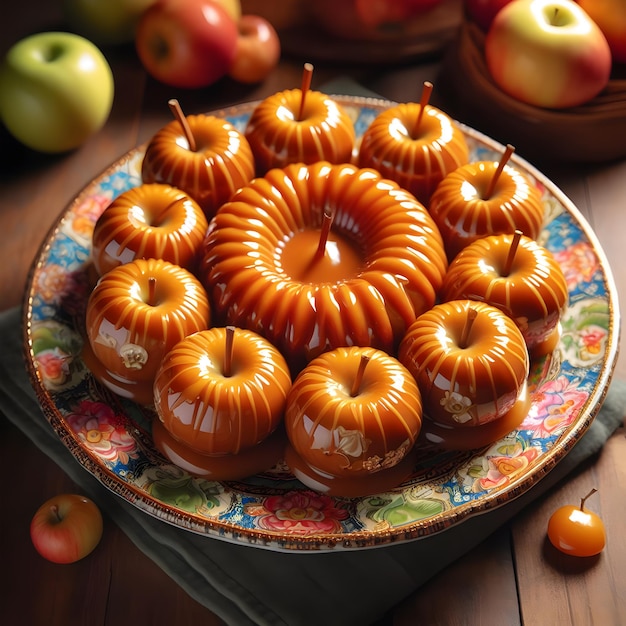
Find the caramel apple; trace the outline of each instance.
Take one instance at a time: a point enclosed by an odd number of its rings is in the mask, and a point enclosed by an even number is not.
[[[208,222],[200,206],[184,192],[169,185],[154,183],[140,185],[121,194],[107,206],[96,222],[92,238],[92,256],[97,273],[101,275],[118,266],[138,258],[159,258],[193,271],[196,269],[200,247],[208,228]]]
[[[397,104],[378,114],[364,133],[359,148],[358,161],[359,167],[370,167],[380,172],[382,176],[393,180],[413,194],[426,206],[438,184],[447,174],[469,161],[469,150],[463,133],[454,120],[441,110],[426,103],[432,85],[427,82],[422,102]]]
[[[176,442],[197,454],[193,457],[179,448],[161,433],[157,435],[160,448],[170,459],[175,460],[172,450],[183,458],[195,458],[195,465],[202,468],[204,474],[226,480],[242,477],[268,469],[281,458],[284,449],[271,442],[258,449],[274,432],[282,421],[286,398],[291,384],[290,372],[284,357],[267,340],[248,330],[231,327],[215,327],[187,336],[175,345],[164,358],[154,381],[154,403],[161,424]],[[275,452],[275,459],[267,458],[267,449]],[[262,466],[254,466],[259,460]],[[247,465],[252,458],[253,466]]]
[[[199,274],[211,298],[216,318],[222,323],[249,328],[271,340],[288,359],[294,372],[320,353],[341,346],[371,346],[393,353],[406,329],[420,313],[432,308],[448,267],[441,237],[424,207],[412,195],[374,171],[348,164],[338,165],[320,162],[312,165],[296,164],[271,171],[247,184],[216,214],[206,239]]]
[[[441,300],[473,299],[483,301],[500,309],[515,321],[521,331],[531,355],[540,356],[554,350],[560,336],[560,320],[568,305],[568,291],[566,279],[560,266],[549,251],[534,240],[517,232],[512,235],[498,235],[488,236],[475,241],[463,249],[451,263],[445,278],[441,293]]]
[[[271,168],[281,168],[292,163],[312,164],[318,161],[326,161],[336,164],[351,162],[355,141],[355,132],[352,120],[342,106],[329,96],[318,91],[307,89],[305,80],[301,89],[284,90],[267,97],[256,106],[246,126],[245,135],[250,145],[255,158],[257,175],[262,176]]]
[[[289,441],[285,459],[292,472],[304,484],[319,491],[348,497],[381,492],[398,486],[414,469],[415,458],[411,455],[421,427],[422,415],[421,396],[413,376],[397,359],[380,350],[353,346],[332,350],[312,360],[297,376],[288,395],[285,413],[285,427]]]
[[[514,148],[508,145],[500,161],[478,161],[466,164],[451,172],[440,182],[432,196],[428,208],[442,235],[450,261],[469,243],[487,235],[512,234],[517,230],[534,240],[539,236],[544,218],[544,208],[540,191],[532,183],[528,176],[507,162]]]
[[[153,405],[152,387],[156,373],[166,353],[185,336],[207,328],[210,323],[210,307],[206,292],[200,282],[187,270],[161,259],[137,259],[109,271],[101,277],[87,301],[86,318],[86,331],[88,340],[85,344],[84,355],[85,362],[96,378],[115,393],[145,405]]]
[[[148,143],[142,163],[142,179],[144,183],[162,183],[172,185],[186,192],[200,205],[209,220],[218,208],[239,188],[253,178],[255,169],[254,158],[247,140],[231,123],[222,118],[206,114],[183,116],[179,111],[177,118],[159,130]],[[178,110],[174,101],[169,104],[174,110]]]
[[[529,356],[523,336],[514,321],[500,310],[486,303],[464,299],[438,304],[418,317],[408,330],[399,347],[398,358],[415,377],[422,396],[424,415],[423,433],[428,441],[452,449],[470,449],[489,444],[499,439],[518,426],[526,415],[530,402],[527,386],[529,367]]]

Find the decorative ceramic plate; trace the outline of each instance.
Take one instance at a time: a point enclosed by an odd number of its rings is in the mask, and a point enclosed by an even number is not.
[[[605,256],[589,225],[563,193],[530,165],[514,155],[511,162],[528,175],[541,191],[547,215],[540,242],[556,256],[569,286],[569,308],[562,321],[562,336],[554,355],[532,365],[530,380],[532,406],[519,428],[486,448],[467,452],[427,451],[409,481],[388,492],[352,499],[319,495],[298,482],[281,462],[266,473],[235,482],[213,482],[193,477],[169,462],[155,449],[151,436],[152,412],[109,392],[96,381],[80,357],[89,280],[91,236],[97,218],[116,195],[139,184],[144,145],[123,156],[84,189],[66,209],[44,243],[32,269],[25,313],[26,352],[31,380],[48,419],[56,433],[81,464],[113,492],[145,512],[182,528],[228,541],[276,550],[318,551],[382,546],[427,536],[506,503],[529,489],[556,465],[590,426],[604,398],[617,356],[619,318],[616,290]],[[359,137],[380,111],[393,104],[383,100],[336,96],[353,117]],[[499,159],[503,146],[464,126],[472,160]],[[218,112],[242,131],[255,103],[250,103]]]

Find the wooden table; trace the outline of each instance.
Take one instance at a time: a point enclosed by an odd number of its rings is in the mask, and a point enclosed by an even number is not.
[[[394,610],[385,622],[399,625],[434,624],[618,625],[626,623],[626,543],[624,539],[624,486],[626,482],[626,438],[621,427],[610,440],[600,455],[474,550],[448,568]],[[185,594],[159,567],[141,553],[108,518],[101,546],[89,558],[70,566],[56,566],[41,559],[31,546],[28,530],[31,516],[45,498],[76,488],[64,473],[2,416],[0,420],[0,446],[4,481],[0,539],[0,553],[4,555],[5,577],[1,593],[0,622],[7,625],[146,624],[153,626],[197,623],[221,625],[222,621]],[[0,227],[4,263],[0,264],[1,309],[21,304],[29,267],[47,231],[78,191],[116,158],[147,139],[170,118],[166,100],[176,94],[188,114],[211,110],[239,102],[258,99],[284,88],[299,86],[302,64],[307,59],[285,58],[263,85],[241,86],[228,81],[194,92],[176,92],[145,77],[131,47],[108,51],[116,82],[117,95],[107,127],[73,153],[56,156],[37,155],[20,146],[1,130]],[[547,163],[541,169],[573,200],[594,228],[611,263],[620,294],[626,294],[626,266],[623,261],[626,226],[626,160],[601,166],[569,168]],[[600,490],[588,505],[601,514],[607,526],[608,546],[602,555],[590,563],[558,557],[543,544],[548,517],[559,505],[576,502],[594,486]],[[350,76],[388,99],[404,101],[418,98],[423,80],[436,78],[438,59],[381,66],[316,64],[313,88],[337,76]],[[1,24],[0,53],[21,36],[40,30],[50,30],[60,25],[56,3],[30,1],[27,9],[17,5]],[[626,380],[626,359],[619,358],[615,376]]]

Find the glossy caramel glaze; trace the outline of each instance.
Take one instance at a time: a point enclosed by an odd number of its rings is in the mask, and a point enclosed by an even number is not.
[[[433,193],[428,208],[441,233],[450,261],[468,244],[484,236],[502,234],[511,234],[518,230],[534,240],[539,236],[544,218],[544,209],[540,191],[534,186],[526,175],[511,165],[505,165],[491,194],[488,193],[491,179],[498,166],[496,161],[478,161],[467,164],[448,174]]]
[[[193,152],[179,122],[174,120],[163,127],[153,136],[146,149],[142,164],[142,178],[144,183],[165,183],[179,188],[186,192],[201,206],[207,218],[211,218],[219,206],[229,199],[233,192],[246,183],[254,176],[255,166],[252,151],[245,137],[229,121],[210,115],[191,115],[186,118],[197,148]]]
[[[310,164],[319,161],[326,161],[337,164],[351,162],[356,139],[352,120],[343,107],[330,97],[318,91],[310,90],[306,92],[305,103],[301,116],[299,117],[302,95],[301,89],[292,89],[276,93],[260,102],[254,110],[246,126],[245,135],[251,147],[255,158],[257,175],[264,175],[270,168],[280,168],[292,163],[303,163]]]
[[[512,409],[525,389],[529,370],[529,355],[521,332],[511,318],[498,309],[485,303],[468,300],[456,300],[436,305],[417,319],[408,330],[399,347],[398,358],[414,376],[422,394],[425,415],[438,424],[460,428],[483,425],[503,417]],[[471,309],[477,314],[464,338]]]
[[[248,330],[234,329],[232,349],[232,363],[228,371],[226,364],[226,329],[215,327],[186,337],[173,347],[165,357],[155,378],[154,389],[156,411],[163,425],[173,437],[190,448],[202,454],[219,455],[237,454],[262,442],[274,431],[282,419],[287,394],[291,386],[290,372],[283,356],[267,340]]]
[[[507,272],[507,261],[515,235],[492,235],[475,241],[462,250],[450,264],[441,293],[441,300],[473,299],[483,301],[497,307],[513,319],[520,329],[530,352],[537,355],[537,351],[556,330],[568,304],[568,287],[563,271],[550,252],[533,239],[524,236],[520,238],[514,257]]]
[[[133,188],[119,195],[103,212],[96,222],[92,238],[92,257],[97,273],[101,275],[122,264],[138,258],[158,258],[166,260],[194,272],[197,268],[199,250],[208,228],[208,222],[200,206],[184,192],[169,185],[154,183]]]
[[[122,381],[153,381],[164,355],[179,341],[188,334],[207,328],[210,323],[210,309],[206,292],[201,284],[190,272],[171,263],[158,259],[138,259],[112,269],[101,278],[88,299],[86,315],[86,329],[92,351],[102,366]],[[154,290],[150,284],[151,278],[155,279]]]
[[[279,427],[274,432],[261,442],[236,454],[218,455],[202,454],[174,438],[164,426],[160,420],[154,420],[152,424],[152,437],[155,447],[171,462],[192,475],[211,481],[228,481],[239,480],[268,471],[283,460],[287,439],[283,429]]]
[[[217,214],[210,227],[199,274],[210,295],[217,316],[222,322],[252,329],[269,339],[287,356],[294,372],[323,351],[341,346],[357,345],[377,347],[393,353],[401,337],[417,315],[429,309],[435,303],[447,266],[442,240],[427,211],[412,195],[374,171],[347,164],[318,163],[313,165],[294,165],[272,170],[243,188]],[[312,281],[290,274],[288,270],[298,264],[291,256],[304,257],[315,263],[316,245],[289,247],[289,241],[303,231],[320,229],[325,209],[335,214],[332,229],[339,237],[352,241],[353,248],[360,250],[362,264],[355,270],[353,261],[343,266],[344,275],[336,268],[326,281]]]
[[[370,167],[377,170],[385,177],[393,180],[416,196],[421,202],[427,205],[438,183],[450,172],[469,161],[469,150],[463,133],[449,116],[435,107],[427,105],[418,126],[417,122],[421,111],[421,105],[416,103],[402,103],[388,109],[379,114],[370,125],[363,135],[359,149],[358,164],[362,167]]]
[[[285,426],[288,438],[295,451],[309,466],[325,474],[336,477],[366,477],[399,464],[414,446],[421,428],[422,409],[420,392],[412,375],[398,360],[378,349],[354,347],[338,348],[321,355],[309,363],[296,378],[289,393],[285,413]],[[370,359],[365,366],[360,384],[354,386],[363,357]]]

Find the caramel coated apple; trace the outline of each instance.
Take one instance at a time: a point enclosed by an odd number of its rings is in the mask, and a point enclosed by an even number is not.
[[[500,310],[486,303],[464,299],[438,304],[417,318],[408,330],[399,347],[398,358],[415,377],[422,396],[425,420],[424,428],[434,434],[433,439],[453,448],[466,449],[491,443],[512,430],[525,416],[530,402],[527,390],[527,381],[529,370],[529,356],[523,336],[514,321]]]
[[[351,162],[356,139],[352,120],[342,106],[331,97],[318,91],[312,90],[293,89],[279,92],[263,100],[257,105],[248,122],[245,131],[245,136],[249,143],[255,158],[257,175],[262,176],[271,168],[281,168],[292,163],[312,164],[318,161],[325,161],[335,164]],[[305,97],[304,106],[300,109],[304,92]]]
[[[205,252],[199,274],[210,295],[216,316],[222,323],[249,328],[269,339],[287,357],[294,372],[326,350],[349,345],[371,346],[393,353],[401,337],[417,315],[429,309],[435,302],[447,268],[445,253],[440,236],[425,208],[409,193],[371,169],[360,169],[351,164],[337,165],[321,162],[311,165],[294,165],[272,170],[243,188],[217,213],[205,242]],[[327,218],[333,222],[325,240],[322,234]]]
[[[252,331],[236,328],[214,327],[186,337],[174,346],[165,357],[156,376],[154,385],[155,407],[160,420],[165,428],[177,441],[204,455],[236,455],[258,445],[274,432],[282,420],[287,394],[291,385],[291,376],[285,359],[273,345]]]
[[[218,208],[240,187],[254,177],[255,167],[253,154],[246,138],[227,120],[211,115],[188,115],[185,119],[188,133],[179,120],[173,120],[157,132],[149,142],[142,163],[142,179],[144,183],[163,183],[177,187],[189,194],[201,207],[209,220]]]
[[[532,183],[528,176],[512,165],[506,164],[501,169],[498,161],[478,161],[463,165],[449,174],[439,183],[430,200],[429,211],[437,225],[444,241],[449,260],[451,260],[468,244],[484,236],[502,234],[512,234],[517,230],[534,240],[539,236],[544,220],[544,207],[540,191]],[[491,183],[496,175],[495,185]]]
[[[196,268],[200,249],[208,228],[208,222],[200,206],[184,192],[169,185],[153,183],[140,185],[121,194],[107,206],[96,222],[92,238],[92,256],[97,273],[101,275],[120,265],[139,258],[160,258],[194,272]]]
[[[359,148],[358,163],[360,167],[370,167],[380,172],[382,176],[393,180],[413,194],[424,204],[428,205],[431,195],[441,180],[449,173],[469,161],[469,151],[463,132],[449,116],[439,109],[430,105],[423,106],[418,103],[403,103],[392,107],[380,113],[365,131]]]
[[[145,405],[151,405],[153,401],[152,387],[156,373],[166,353],[185,336],[207,328],[210,323],[210,307],[206,292],[200,282],[188,271],[162,259],[137,259],[113,269],[101,277],[88,299],[86,314],[86,330],[88,338],[84,355],[87,365],[101,382],[115,392]]]
[[[310,362],[297,376],[288,395],[285,413],[285,427],[292,449],[287,452],[286,459],[295,475],[303,482],[316,489],[341,495],[350,495],[379,492],[383,483],[388,489],[401,483],[413,469],[411,454],[420,431],[422,419],[421,396],[413,376],[398,360],[380,350],[352,346],[329,351]]]
[[[569,296],[566,279],[560,266],[549,251],[534,240],[519,233],[511,235],[493,235],[476,240],[463,249],[451,263],[445,278],[441,293],[442,300],[470,299],[483,301],[498,308],[511,317],[521,330],[531,355],[538,356],[553,351],[560,335],[560,320],[567,308]]]

